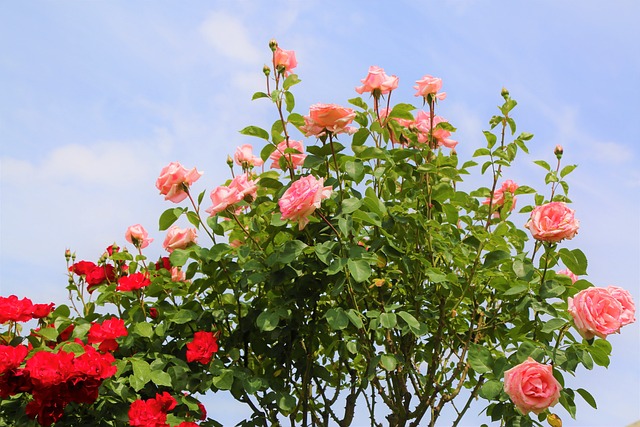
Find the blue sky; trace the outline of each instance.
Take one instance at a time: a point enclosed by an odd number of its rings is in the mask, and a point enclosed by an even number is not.
[[[457,127],[458,154],[467,158],[485,141],[481,133],[500,100],[500,88],[507,87],[520,106],[514,111],[519,130],[534,133],[530,157],[520,161],[509,177],[521,184],[542,188],[543,171],[529,161],[552,158],[553,146],[563,144],[566,162],[580,165],[570,177],[571,195],[581,226],[579,235],[566,246],[583,248],[590,261],[589,279],[600,287],[612,284],[629,289],[640,303],[640,143],[637,101],[640,97],[639,3],[632,1],[542,1],[528,2],[465,0],[384,2],[324,0],[263,2],[245,1],[91,1],[61,1],[3,2],[0,15],[0,295],[28,296],[36,302],[66,303],[64,250],[71,247],[81,258],[96,260],[113,241],[123,244],[126,227],[141,222],[157,240],[147,254],[160,256],[163,234],[157,231],[157,216],[168,207],[153,185],[160,169],[173,160],[206,172],[195,188],[210,190],[228,178],[225,158],[240,144],[256,142],[237,133],[248,124],[270,126],[274,114],[267,102],[250,102],[251,93],[263,89],[262,65],[269,60],[268,40],[275,37],[283,48],[296,50],[302,84],[295,91],[300,113],[316,102],[346,103],[372,64],[400,77],[400,87],[393,95],[394,101],[418,103],[411,86],[426,73],[442,77],[448,98],[440,104],[440,113]],[[590,390],[600,404],[597,412],[579,400],[577,421],[558,408],[566,426],[624,426],[640,418],[640,329],[637,323],[610,338],[614,348],[611,368],[580,372],[567,383]],[[210,413],[225,412],[228,422],[243,416],[224,398],[212,397],[207,404]],[[476,425],[478,409],[469,415],[468,426]]]

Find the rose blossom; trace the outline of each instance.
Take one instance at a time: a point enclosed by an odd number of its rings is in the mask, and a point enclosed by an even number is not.
[[[357,93],[362,94],[365,92],[370,92],[375,95],[381,95],[386,94],[398,87],[398,79],[395,75],[391,76],[386,75],[386,74],[382,68],[375,66],[370,66],[367,77],[361,80],[363,85],[355,89]]]
[[[622,308],[622,313],[620,317],[621,327],[631,323],[635,322],[635,305],[632,298],[631,294],[625,289],[619,287],[613,286],[609,286],[606,288],[612,296],[621,304]]]
[[[123,320],[113,317],[110,319],[106,319],[101,324],[93,322],[88,333],[87,343],[92,344],[99,343],[99,350],[103,352],[115,351],[118,347],[118,344],[115,339],[129,334],[128,333]]]
[[[236,188],[231,188],[227,186],[219,186],[210,193],[210,197],[212,201],[213,206],[205,210],[212,216],[213,216],[223,211],[228,207],[238,202],[243,198],[241,192],[240,194]]]
[[[505,201],[505,197],[504,193],[507,192],[513,195],[519,186],[513,180],[506,180],[499,189],[495,190],[493,197],[493,200],[491,204],[495,207],[499,207],[503,206]],[[515,208],[517,199],[514,195],[512,198],[511,212]],[[491,200],[492,199],[488,198],[482,203],[486,205],[490,204]]]
[[[571,280],[573,285],[578,279],[578,276],[568,269],[563,269],[558,271],[557,270],[556,274],[561,275],[568,276]]]
[[[261,158],[253,155],[253,149],[252,145],[248,144],[244,144],[244,145],[237,147],[234,155],[234,159],[235,163],[242,167],[255,166],[262,166],[264,162]]]
[[[85,280],[87,284],[87,289],[89,293],[92,293],[95,288],[96,287],[106,282],[114,282],[116,275],[114,266],[109,264],[105,264],[100,266],[97,266],[90,271],[88,273],[85,277]]]
[[[309,221],[308,217],[321,205],[321,201],[329,197],[332,191],[331,186],[323,186],[323,178],[317,179],[311,175],[307,175],[294,182],[289,189],[287,189],[278,202],[282,215],[282,219],[291,219],[299,222],[299,229],[302,230]]]
[[[166,237],[163,243],[163,247],[169,252],[173,252],[173,250],[178,249],[183,249],[193,243],[197,243],[197,233],[195,228],[188,228],[184,229],[180,228],[175,224],[168,229]]]
[[[582,336],[586,339],[591,339],[595,336],[603,338],[610,334],[618,332],[622,325],[622,317],[624,310],[623,305],[607,288],[591,287],[581,291],[572,298],[568,297],[568,312],[572,315],[576,327]]]
[[[577,234],[579,226],[579,221],[574,217],[575,211],[561,202],[551,202],[544,205],[538,206],[531,212],[531,216],[525,227],[529,229],[533,237],[537,240],[555,243],[565,239],[571,239]]]
[[[218,347],[217,338],[215,334],[211,332],[202,331],[194,332],[194,336],[192,341],[186,344],[187,350],[186,354],[187,362],[193,362],[195,361],[203,364],[207,364],[211,361],[213,354],[218,351]]]
[[[125,233],[125,239],[129,242],[133,244],[137,248],[142,249],[147,247],[154,239],[148,237],[148,233],[143,226],[139,224],[136,224],[128,227]]]
[[[274,53],[273,59],[276,70],[283,72],[285,76],[289,75],[294,68],[298,65],[296,60],[295,51],[291,50],[284,50],[279,47],[277,47]]]
[[[173,409],[177,406],[177,401],[166,391],[161,394],[157,393],[155,398],[144,400],[139,399],[132,403],[128,412],[129,420],[129,425],[133,427],[164,427],[168,426],[167,422],[167,412]]]
[[[327,104],[317,103],[310,107],[309,115],[304,117],[305,125],[300,128],[306,136],[323,136],[327,131],[334,134],[345,133],[352,133],[356,130],[349,125],[355,117],[355,113],[352,109],[333,104]]]
[[[0,324],[11,321],[18,322],[26,322],[32,319],[33,315],[33,302],[28,298],[18,299],[17,295],[11,295],[8,297],[0,297]]]
[[[121,291],[132,291],[137,290],[150,285],[151,283],[148,277],[145,273],[139,272],[130,275],[121,277],[118,281],[118,285],[116,286],[116,290]]]
[[[186,280],[186,275],[184,271],[182,271],[180,267],[172,267],[170,273],[171,271],[171,280],[174,282],[181,282]]]
[[[257,196],[257,185],[255,181],[250,179],[248,174],[244,173],[233,178],[232,182],[227,186],[231,189],[235,189],[238,193],[242,200],[248,197],[253,201]]]
[[[504,377],[504,390],[521,413],[526,415],[530,410],[538,414],[557,403],[559,399],[562,387],[553,376],[553,366],[541,364],[529,357],[526,361],[505,372]]]
[[[431,124],[430,114],[420,110],[417,115],[416,119],[413,125],[418,131],[418,142],[423,143],[429,142],[429,135],[431,133],[435,142],[440,146],[444,146],[453,150],[458,143],[458,142],[449,138],[451,135],[451,131],[437,126],[440,123],[448,123],[447,120],[440,116],[434,116],[433,120],[433,124]]]
[[[0,345],[0,375],[2,375],[9,371],[14,369],[18,367],[23,361],[26,357],[28,353],[28,348],[24,345],[11,346],[7,345]]]
[[[446,92],[438,93],[442,86],[442,79],[434,77],[430,75],[426,75],[421,79],[416,82],[416,86],[413,88],[417,90],[415,96],[421,96],[425,98],[430,95],[435,97],[440,100],[444,100],[446,97]]]
[[[273,162],[271,166],[271,170],[275,168],[280,169],[280,159],[283,155],[287,160],[286,165],[296,168],[303,165],[306,154],[304,154],[304,147],[302,141],[292,140],[284,140],[278,144],[275,151],[269,157]],[[297,153],[284,152],[288,149],[297,151]]]
[[[160,194],[165,195],[165,200],[169,200],[175,203],[179,203],[187,197],[187,193],[189,186],[199,179],[203,173],[198,171],[194,168],[190,170],[185,169],[179,162],[171,162],[170,164],[162,169],[156,183],[156,187],[160,190]]]

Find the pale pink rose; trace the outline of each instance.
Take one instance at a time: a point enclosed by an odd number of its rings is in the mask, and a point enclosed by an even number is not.
[[[285,77],[297,66],[297,62],[294,50],[284,50],[279,47],[278,46],[274,53],[274,65],[276,70],[281,69],[283,70]]]
[[[243,199],[242,195],[237,188],[231,188],[227,186],[217,186],[210,194],[213,206],[205,210],[212,216],[215,215]]]
[[[347,126],[355,119],[355,113],[352,109],[333,104],[325,104],[319,103],[311,106],[308,117],[304,115],[305,125],[300,128],[306,136],[320,136],[324,134],[328,131],[334,134],[345,133],[351,133],[356,132],[354,128]]]
[[[355,89],[357,93],[362,94],[365,92],[369,92],[380,95],[386,94],[398,87],[398,79],[395,75],[391,76],[386,75],[386,74],[382,68],[375,66],[370,66],[367,77],[361,80],[363,86],[358,87]]]
[[[142,249],[147,247],[154,239],[148,237],[148,233],[141,224],[136,224],[128,227],[125,233],[125,239],[136,247]]]
[[[501,186],[501,187],[494,192],[493,200],[492,205],[495,207],[499,207],[504,205],[505,199],[505,192],[511,193],[513,195],[519,186],[513,180],[506,180]],[[511,212],[515,208],[517,199],[514,195],[512,198]],[[492,199],[488,198],[482,204],[488,205]]]
[[[287,141],[285,140],[278,144],[275,151],[270,156],[270,158],[273,162],[270,168],[280,168],[279,161],[283,154],[288,161],[287,164],[291,165],[295,168],[302,166],[306,157],[304,153],[304,147],[302,141],[292,140]],[[298,151],[296,153],[285,153],[286,149]]]
[[[438,146],[444,146],[451,149],[455,148],[458,142],[449,138],[451,136],[451,132],[445,129],[435,127],[440,123],[447,123],[447,120],[440,116],[434,116],[433,125],[432,125],[429,113],[422,111],[420,111],[417,115],[414,123],[413,124],[418,131],[418,142],[423,143],[429,142],[429,136],[430,132],[433,132],[433,139],[437,142]]]
[[[541,241],[552,242],[558,242],[564,239],[571,239],[577,234],[579,227],[579,221],[574,217],[575,211],[562,202],[551,202],[544,205],[538,206],[531,212],[531,216],[525,227],[529,229],[535,239]]]
[[[160,190],[160,194],[165,195],[165,200],[169,200],[175,203],[179,203],[187,197],[187,192],[190,186],[201,177],[203,173],[198,171],[194,168],[190,170],[185,169],[179,162],[171,162],[170,164],[162,169],[159,177],[156,181],[156,187]]]
[[[174,282],[182,282],[186,280],[186,275],[184,271],[182,271],[180,267],[172,267],[171,270],[171,280]]]
[[[244,173],[235,177],[228,186],[228,188],[236,190],[239,194],[240,200],[245,199],[248,195],[252,201],[257,197],[257,185],[255,181],[250,179],[248,174]]]
[[[610,334],[618,332],[622,325],[621,319],[624,311],[622,304],[610,293],[608,289],[595,287],[591,287],[581,291],[572,298],[568,297],[568,312],[572,315],[576,327],[582,336],[586,339],[590,339],[596,336],[603,338]]]
[[[189,228],[183,229],[177,226],[178,225],[173,225],[168,229],[167,234],[163,243],[163,247],[169,252],[172,252],[176,249],[183,249],[189,246],[189,245],[197,243],[197,232],[195,228]]]
[[[238,247],[242,246],[243,242],[241,240],[237,239],[234,240],[230,242],[229,241],[229,245],[234,248],[238,248]]]
[[[308,217],[320,206],[323,199],[330,197],[332,190],[331,186],[323,186],[323,178],[317,179],[313,175],[309,175],[299,179],[292,183],[291,187],[287,189],[278,202],[283,219],[290,219],[298,222],[300,231],[304,228],[309,221]]]
[[[579,279],[577,275],[572,272],[571,270],[567,269],[563,269],[558,271],[557,270],[556,274],[561,275],[567,276],[571,279],[572,283],[574,283]]]
[[[244,144],[244,145],[237,147],[234,156],[235,163],[243,167],[254,166],[262,166],[264,162],[261,158],[253,155],[253,147],[249,144]]]
[[[442,79],[434,77],[430,75],[426,75],[421,79],[416,82],[416,86],[413,88],[417,90],[415,96],[420,96],[425,98],[430,95],[435,97],[440,100],[444,100],[446,97],[446,92],[438,93],[442,86]]]
[[[552,366],[539,363],[530,357],[526,361],[505,372],[504,377],[504,390],[521,413],[525,415],[531,411],[538,414],[553,406],[558,402],[562,388],[558,381],[554,378]]]
[[[606,288],[612,296],[621,304],[622,308],[622,313],[620,317],[621,327],[632,323],[636,321],[635,316],[635,305],[631,295],[628,291],[622,288],[614,286],[609,286]]]

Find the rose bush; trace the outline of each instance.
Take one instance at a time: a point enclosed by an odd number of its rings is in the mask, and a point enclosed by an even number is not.
[[[14,295],[0,298],[0,321],[3,325],[0,348],[0,425],[192,427],[220,425],[198,400],[205,393],[228,393],[251,412],[239,425],[348,425],[368,417],[372,426],[434,426],[448,407],[457,426],[475,399],[484,399],[486,419],[508,425],[533,426],[545,420],[559,426],[558,404],[575,418],[577,396],[595,407],[594,398],[583,388],[572,389],[564,384],[565,373],[582,378],[581,367],[608,366],[611,347],[605,338],[635,320],[635,306],[628,292],[618,287],[597,288],[587,280],[587,258],[581,250],[562,247],[563,241],[575,237],[580,223],[569,205],[567,176],[576,165],[562,166],[563,148],[555,147],[556,168],[539,159],[551,187],[549,195],[508,179],[510,166],[532,138],[530,133],[517,134],[513,111],[517,104],[504,89],[503,102],[484,134],[486,142],[467,160],[458,158],[453,138],[456,128],[436,112],[445,96],[442,79],[427,75],[415,82],[424,109],[389,101],[400,79],[374,66],[355,92],[373,99],[372,108],[362,96],[346,100],[352,106],[318,103],[311,106],[306,116],[297,113],[292,89],[299,81],[295,54],[271,42],[271,67],[265,67],[266,89],[252,98],[273,103],[276,119],[269,129],[248,125],[240,133],[261,139],[260,149],[244,142],[227,161],[232,173],[226,182],[209,182],[211,190],[193,190],[202,173],[173,162],[161,170],[155,186],[173,204],[159,216],[159,228],[166,233],[162,246],[170,255],[150,261],[143,251],[151,241],[138,223],[124,232],[135,251],[112,244],[98,261],[78,260],[69,250],[66,254],[71,305],[37,304]],[[481,186],[469,192],[461,190],[460,182],[470,173]],[[25,321],[39,324],[27,334],[22,333]],[[525,232],[514,219],[527,220]],[[267,158],[274,163],[264,170]]]

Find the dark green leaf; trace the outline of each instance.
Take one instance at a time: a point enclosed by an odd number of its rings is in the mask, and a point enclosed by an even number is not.
[[[481,374],[486,373],[492,371],[493,359],[490,351],[481,345],[472,344],[469,349],[468,361],[471,366],[476,372]]]
[[[355,260],[349,259],[347,263],[348,268],[351,275],[356,282],[363,282],[367,280],[371,275],[372,271],[371,267],[367,261],[363,260]]]
[[[164,211],[161,215],[159,221],[159,230],[162,231],[167,230],[170,226],[174,224],[175,222],[186,209],[180,208],[171,208]]]

